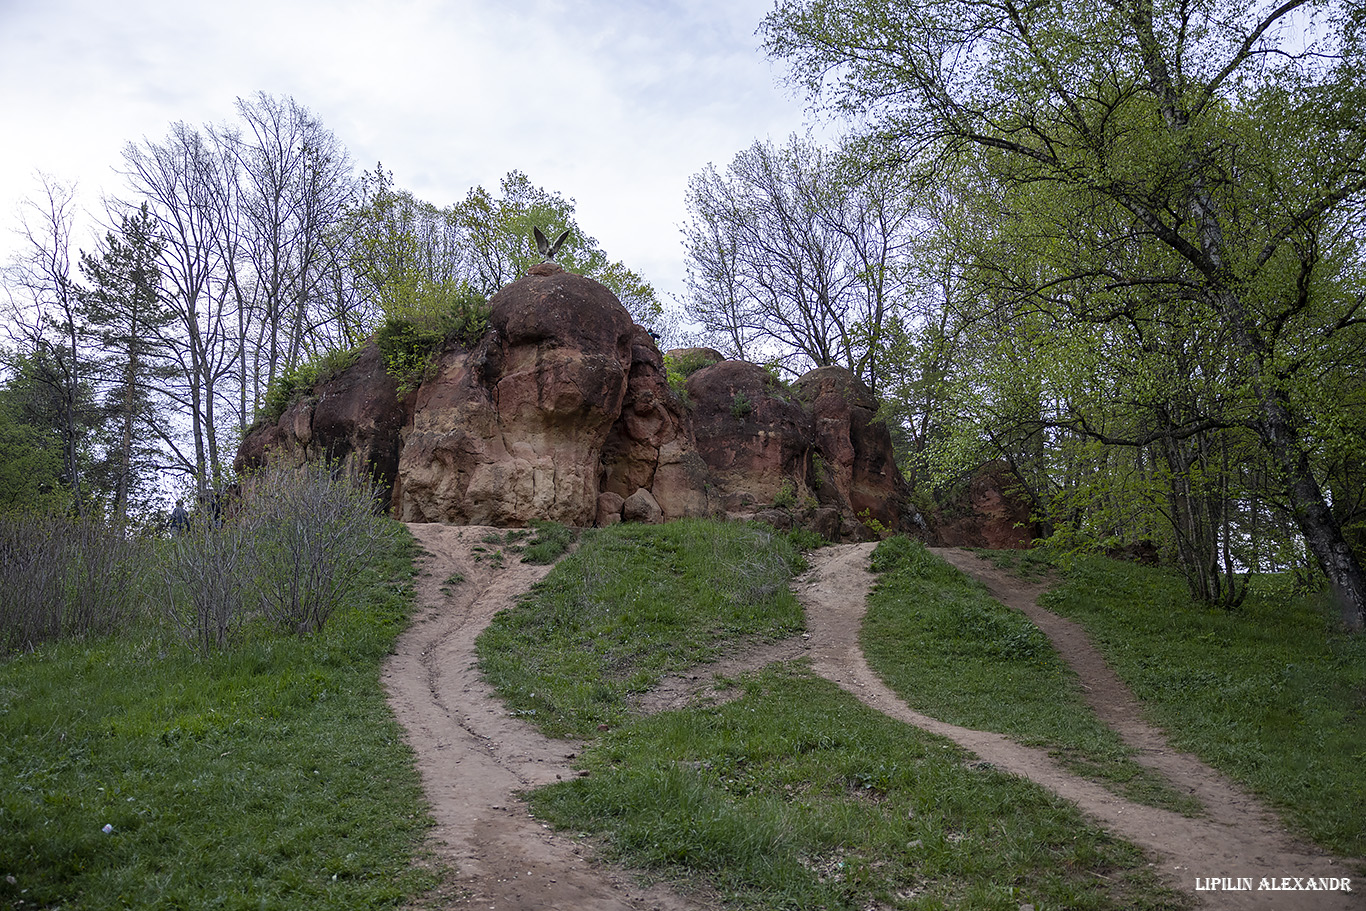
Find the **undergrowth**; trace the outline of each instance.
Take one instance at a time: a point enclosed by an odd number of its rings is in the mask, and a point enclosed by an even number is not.
[[[255,426],[276,421],[293,403],[304,397],[312,394],[316,386],[333,378],[354,364],[358,359],[362,350],[361,346],[323,352],[309,360],[282,371],[268,387],[262,404],[256,416]]]
[[[410,865],[430,824],[409,750],[385,703],[379,671],[411,609],[411,538],[397,535],[325,628],[305,638],[279,636],[260,625],[227,651],[204,654],[188,644],[143,630],[95,640],[59,642],[0,664],[0,854],[0,906],[15,908],[109,909],[264,908],[366,909],[395,907],[433,882]]]

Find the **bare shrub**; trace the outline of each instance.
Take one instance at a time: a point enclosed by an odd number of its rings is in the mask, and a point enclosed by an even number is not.
[[[252,477],[247,485],[241,514],[251,524],[256,577],[263,615],[279,628],[301,635],[317,632],[346,597],[393,531],[392,525],[377,515],[377,490],[373,482],[323,464],[310,464],[298,469],[269,469]]]
[[[166,550],[161,567],[164,602],[164,615],[181,634],[198,645],[204,653],[227,647],[232,635],[250,615],[256,586],[250,528],[238,515],[218,522],[202,515],[172,541]]]
[[[59,515],[32,513],[0,516],[0,655],[29,650],[54,639],[108,633],[120,629],[138,615],[144,598],[149,552],[147,543],[93,519],[75,520]]]

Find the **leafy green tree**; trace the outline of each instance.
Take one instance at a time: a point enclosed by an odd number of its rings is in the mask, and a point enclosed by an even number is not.
[[[526,174],[513,170],[500,180],[500,195],[494,196],[482,187],[472,188],[463,201],[451,207],[450,213],[461,232],[467,280],[474,289],[489,298],[504,285],[520,277],[541,259],[532,231],[538,227],[552,237],[567,229],[570,233],[556,260],[569,271],[591,277],[610,288],[638,321],[650,327],[657,323],[663,311],[651,284],[619,262],[611,261],[595,240],[575,222],[575,201],[533,185]]]
[[[0,513],[22,510],[63,511],[71,504],[71,497],[62,480],[63,460],[63,442],[58,428],[48,423],[32,423],[36,411],[31,395],[38,390],[29,380],[30,365],[20,360],[15,375],[0,388]]]
[[[1204,337],[1197,344],[1223,344],[1222,400],[1172,416],[1174,425],[1149,430],[1174,442],[1214,428],[1242,428],[1254,436],[1276,491],[1354,626],[1366,626],[1366,576],[1319,484],[1322,448],[1315,425],[1318,377],[1359,357],[1362,338],[1359,210],[1366,187],[1366,55],[1360,6],[1324,4],[1320,44],[1297,48],[1289,28],[1291,14],[1313,18],[1317,6],[1305,0],[1282,2],[1104,0],[1099,4],[937,0],[909,5],[883,0],[784,0],[763,23],[768,50],[791,63],[798,81],[839,110],[869,118],[880,138],[908,154],[978,155],[1000,191],[1047,187],[1050,210],[1022,213],[1038,245],[1073,255],[1048,257],[1027,289],[1034,300],[1067,296],[1099,327],[1191,308],[1200,318],[1182,320]]]
[[[372,317],[432,306],[432,302],[474,294],[488,298],[541,260],[532,232],[536,226],[548,232],[571,231],[556,260],[568,270],[594,278],[611,289],[639,322],[652,327],[662,317],[662,308],[653,287],[639,275],[608,256],[575,222],[573,201],[533,185],[525,174],[514,170],[502,179],[498,197],[482,187],[472,188],[461,202],[441,209],[393,186],[392,176],[381,167],[363,176],[360,200],[348,212],[344,227],[350,238],[352,268],[378,310]]]
[[[60,441],[61,468],[59,481],[69,494],[69,506],[79,516],[85,516],[92,504],[87,472],[90,466],[92,435],[98,421],[91,394],[79,309],[79,287],[72,273],[71,229],[75,216],[75,188],[43,176],[41,196],[27,201],[22,213],[23,250],[4,273],[9,307],[6,328],[16,345],[10,362],[12,403],[18,410],[18,421],[42,432],[52,431]]]

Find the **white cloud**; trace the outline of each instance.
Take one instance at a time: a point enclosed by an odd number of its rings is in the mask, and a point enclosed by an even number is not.
[[[535,183],[577,200],[579,222],[604,248],[671,294],[682,290],[683,260],[677,227],[685,220],[683,195],[688,177],[711,161],[721,167],[756,138],[781,138],[802,128],[802,105],[778,84],[753,32],[770,5],[766,0],[634,0],[531,0],[516,4],[474,0],[340,3],[303,0],[244,0],[230,4],[188,4],[178,0],[9,0],[0,4],[0,136],[0,228],[7,227],[20,200],[35,193],[34,170],[80,181],[84,205],[96,208],[100,192],[119,192],[120,150],[126,142],[162,138],[174,120],[197,125],[231,120],[233,99],[259,91],[291,96],[314,111],[366,169],[381,159],[400,185],[441,206],[456,201],[476,183],[492,189],[508,170],[523,169]],[[0,236],[0,255],[7,256],[16,244]]]

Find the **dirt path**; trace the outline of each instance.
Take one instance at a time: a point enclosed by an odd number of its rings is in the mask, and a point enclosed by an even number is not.
[[[472,549],[491,528],[414,524],[409,527],[428,555],[419,561],[418,616],[400,641],[384,675],[389,699],[412,744],[436,824],[431,841],[433,854],[453,871],[425,907],[448,909],[619,911],[702,911],[713,906],[704,897],[683,896],[662,886],[646,888],[592,860],[592,848],[536,822],[516,793],[574,775],[575,742],[547,739],[526,723],[509,715],[477,674],[473,640],[491,619],[548,571],[511,561],[499,569],[473,559]],[[1170,750],[1161,732],[1142,721],[1139,706],[1075,625],[1039,609],[1034,599],[1044,589],[1003,574],[964,551],[940,551],[941,555],[983,580],[1000,600],[1029,614],[1077,670],[1097,713],[1139,749],[1142,760],[1203,800],[1211,815],[1202,821],[1131,803],[1064,770],[1041,750],[1019,746],[1003,736],[949,725],[910,709],[871,672],[856,642],[873,576],[866,570],[872,545],[844,545],[816,551],[813,569],[796,581],[796,592],[807,609],[807,636],[757,649],[667,680],[641,702],[646,711],[675,707],[706,694],[717,673],[733,674],[774,661],[808,655],[816,671],[886,714],[951,739],[1001,769],[1030,778],[1076,804],[1115,833],[1151,850],[1171,883],[1200,897],[1204,907],[1333,911],[1356,908],[1366,882],[1355,878],[1353,893],[1196,891],[1196,877],[1353,877],[1345,864],[1293,843],[1271,813],[1193,757]],[[447,584],[457,572],[464,581]]]
[[[436,824],[430,844],[437,859],[454,870],[435,900],[441,909],[629,911],[689,911],[706,907],[659,887],[646,889],[592,861],[590,848],[567,836],[555,834],[531,816],[516,792],[576,775],[571,763],[578,745],[544,737],[528,724],[510,716],[478,675],[473,641],[497,611],[509,606],[549,570],[510,561],[500,569],[473,559],[471,549],[486,533],[502,529],[414,524],[408,526],[428,555],[418,562],[418,618],[400,639],[384,675],[390,703],[409,736]],[[465,578],[458,584],[445,584],[457,572]]]
[[[916,712],[880,681],[867,665],[857,641],[873,576],[866,568],[873,544],[828,547],[813,554],[813,568],[797,581],[797,592],[806,609],[815,670],[887,715],[947,737],[1001,769],[1029,778],[1072,802],[1116,834],[1146,848],[1161,861],[1161,871],[1175,887],[1195,894],[1205,908],[1254,909],[1361,909],[1366,882],[1355,876],[1352,893],[1255,890],[1262,877],[1353,877],[1353,870],[1342,861],[1293,841],[1271,812],[1192,756],[1173,752],[1160,732],[1143,721],[1136,700],[1108,668],[1078,627],[1039,608],[1035,600],[1045,587],[1022,582],[963,551],[942,550],[937,553],[986,583],[996,598],[1027,613],[1050,637],[1061,655],[1077,672],[1098,715],[1140,750],[1141,760],[1162,772],[1177,787],[1196,794],[1210,811],[1208,819],[1189,819],[1167,811],[1134,804],[1064,770],[1042,750],[1021,746],[1000,735],[950,725]],[[1206,883],[1209,877],[1252,878],[1252,891],[1198,891],[1197,879]]]

